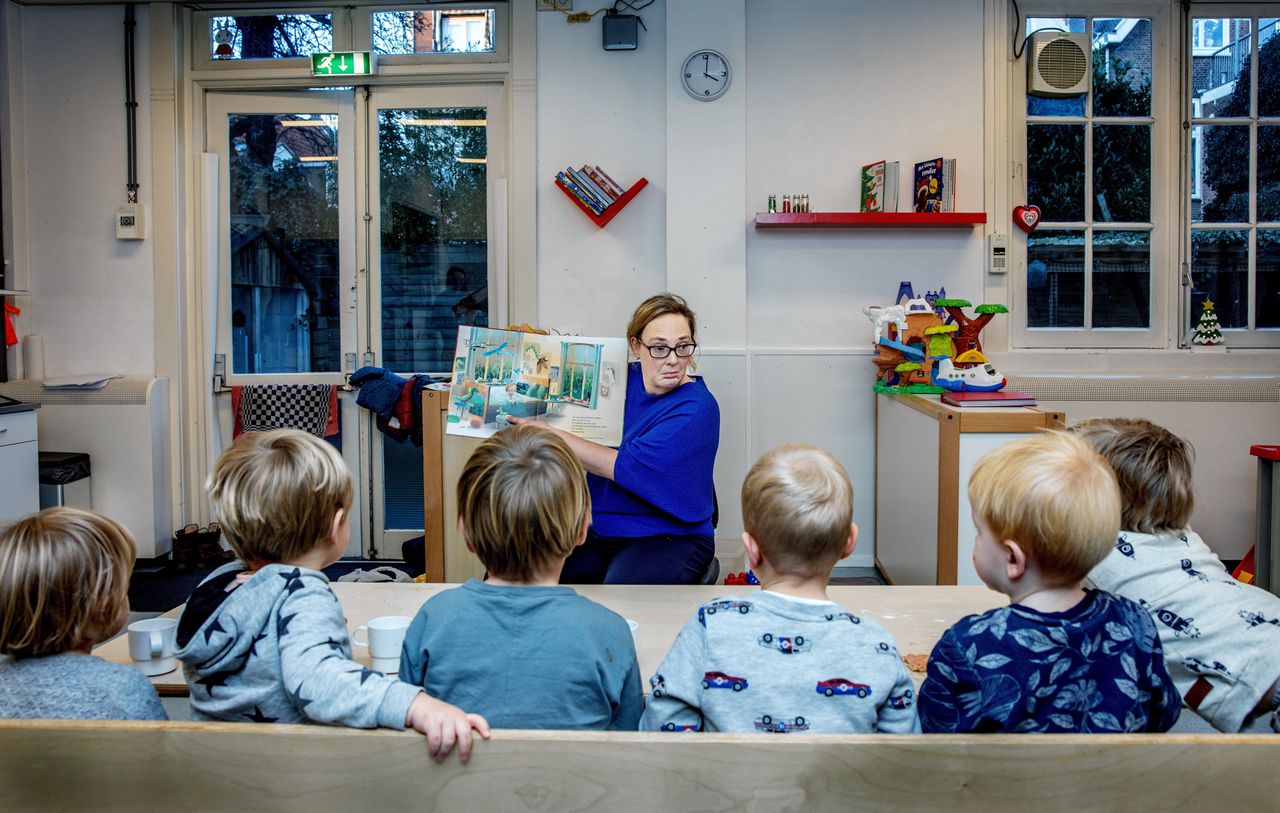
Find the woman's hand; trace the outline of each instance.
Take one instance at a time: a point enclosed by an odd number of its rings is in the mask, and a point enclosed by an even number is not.
[[[534,418],[508,416],[507,420],[514,425],[526,424],[536,426],[544,430],[556,433],[563,439],[578,458],[587,472],[612,480],[614,479],[614,468],[618,454],[617,450],[582,438],[547,424]]]

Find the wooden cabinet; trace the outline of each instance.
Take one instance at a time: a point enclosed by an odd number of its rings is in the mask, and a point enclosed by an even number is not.
[[[22,411],[16,411],[0,414],[0,523],[5,523],[22,518],[39,510],[39,479],[36,412],[29,406]]]
[[[1024,407],[954,408],[942,403],[937,395],[876,395],[876,466],[875,557],[877,566],[892,585],[981,585],[971,559],[975,531],[967,494],[969,476],[978,459],[988,451],[1027,434],[1064,426],[1065,414]]]

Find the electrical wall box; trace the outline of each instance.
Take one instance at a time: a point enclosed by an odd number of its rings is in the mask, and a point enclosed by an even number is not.
[[[537,12],[550,11],[573,12],[573,4],[572,0],[537,0]]]
[[[989,236],[990,249],[989,272],[993,274],[1004,274],[1008,272],[1008,234],[1003,234],[994,233]]]
[[[118,209],[116,213],[116,235],[119,240],[141,240],[145,238],[145,213],[143,204],[126,204]]]
[[[607,13],[603,18],[603,50],[635,50],[638,46],[638,19],[636,15],[617,14]]]

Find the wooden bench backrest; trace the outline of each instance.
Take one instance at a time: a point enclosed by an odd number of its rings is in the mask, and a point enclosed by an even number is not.
[[[436,809],[450,811],[618,811],[927,809],[968,810],[1274,810],[1280,795],[1280,736],[1164,735],[888,736],[722,735],[501,731],[478,746],[465,767],[454,754],[441,766],[427,759],[425,739],[414,733],[250,724],[23,721],[0,721],[0,809],[229,809],[389,811]]]

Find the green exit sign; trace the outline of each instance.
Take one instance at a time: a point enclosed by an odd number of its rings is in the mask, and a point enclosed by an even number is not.
[[[313,76],[355,76],[370,75],[375,72],[375,56],[370,52],[324,52],[311,54],[311,72]]]

